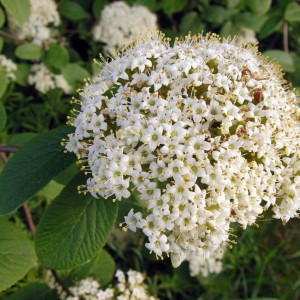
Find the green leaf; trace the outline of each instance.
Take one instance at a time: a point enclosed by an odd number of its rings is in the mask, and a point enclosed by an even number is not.
[[[289,72],[295,72],[295,67],[293,59],[290,53],[285,52],[281,50],[270,50],[263,53],[263,54],[269,58],[269,60],[273,61],[274,60],[278,62],[282,67],[284,71]]]
[[[0,51],[1,53],[3,49],[4,41],[2,37],[0,37]]]
[[[247,6],[248,6],[252,11],[253,12],[258,15],[263,15],[270,9],[272,2],[272,0],[252,0],[250,1],[246,1]]]
[[[294,2],[290,2],[287,6],[284,15],[284,19],[289,22],[295,22],[300,21],[300,5],[298,3]]]
[[[9,300],[33,300],[31,299],[38,300],[58,300],[60,299],[57,293],[57,290],[53,289],[52,289],[45,283],[41,283],[35,282],[37,283],[32,283],[25,286],[24,286],[8,297],[4,299]]]
[[[7,119],[6,112],[4,105],[3,106],[2,102],[0,102],[0,131],[2,131],[5,127]]]
[[[281,28],[282,24],[282,17],[280,14],[276,13],[269,17],[269,18],[264,24],[261,29],[259,33],[259,38],[262,39],[267,37],[273,33]]]
[[[116,267],[115,263],[113,259],[107,251],[101,250],[99,254],[98,254],[89,262],[81,266],[74,269],[68,274],[68,278],[72,279],[75,282],[90,277],[95,278],[101,282],[101,286],[105,285],[111,281],[113,277]]]
[[[231,9],[231,8],[235,8],[241,1],[242,0],[227,0],[227,7]]]
[[[259,32],[261,28],[265,22],[266,21],[266,17],[259,16],[248,12],[244,12],[246,13],[241,13],[237,15],[236,20],[240,25],[247,27],[254,30],[254,31]]]
[[[19,228],[15,225],[4,218],[0,218],[0,262],[1,266],[0,271],[0,291],[8,288],[14,284],[19,280],[25,276],[29,270],[33,267],[36,262],[36,257],[33,244],[27,237],[27,235]]]
[[[16,82],[21,85],[24,86],[26,86],[28,84],[27,79],[30,72],[30,65],[28,64],[20,63],[22,64],[18,64],[17,70],[15,74],[16,74]]]
[[[2,98],[7,89],[8,84],[9,82],[4,72],[0,68],[0,83],[1,81],[0,88],[0,99]]]
[[[74,86],[75,85],[79,82],[80,82],[85,78],[89,77],[89,74],[86,69],[85,69],[77,64],[73,63],[69,63],[71,64],[67,64],[62,70],[62,73],[64,77],[70,85]]]
[[[77,194],[77,187],[86,181],[86,177],[80,174],[69,183],[58,197],[51,204],[42,218],[37,229],[36,242],[36,247],[37,255],[41,263],[49,268],[62,269],[69,269],[84,264],[94,257],[97,253],[105,244],[113,227],[117,214],[117,203],[113,203],[111,199],[106,200],[102,198],[96,199],[89,195]]]
[[[18,58],[26,60],[38,60],[41,58],[42,54],[42,48],[38,45],[29,43],[25,43],[20,45],[15,49],[15,54]]]
[[[17,24],[21,26],[22,25],[29,19],[31,11],[31,7],[30,2],[29,0],[2,0],[1,2],[7,11],[12,17]]]
[[[215,24],[220,24],[224,21],[226,17],[226,13],[225,8],[220,6],[214,5],[209,5],[205,10],[203,16],[204,19],[209,22]]]
[[[233,23],[234,22],[228,21],[226,22],[225,22],[223,26],[221,28],[220,32],[220,36],[224,37],[228,37],[230,35],[232,36],[237,35],[239,34],[239,30],[238,29]]]
[[[104,7],[107,5],[108,1],[109,0],[95,0],[93,3],[92,9],[94,17],[97,19],[100,17],[100,14]]]
[[[51,44],[46,54],[44,61],[45,65],[51,70],[53,68],[59,70],[61,70],[68,64],[69,60],[69,56],[68,52],[65,48],[55,44]]]
[[[0,214],[5,215],[15,210],[45,186],[46,186],[48,182],[73,163],[75,159],[75,156],[69,153],[68,154],[64,153],[64,150],[60,143],[63,138],[66,138],[67,134],[72,132],[74,128],[67,126],[63,126],[38,136],[26,144],[23,149],[16,153],[14,155],[5,166],[0,176],[0,193],[1,197],[0,208]]]
[[[185,8],[188,3],[188,0],[175,0],[177,1],[171,0],[163,0],[162,3],[162,7],[163,11],[167,14],[171,14],[176,13],[181,11]]]
[[[3,27],[3,26],[5,22],[5,18],[6,20],[5,15],[2,8],[0,6],[0,28]]]
[[[89,18],[89,15],[78,3],[70,1],[63,1],[58,8],[58,10],[62,16],[63,16],[70,20],[74,21],[78,21]]]
[[[180,26],[179,26],[181,34],[188,34],[190,31],[193,35],[194,34],[200,33],[203,29],[204,31],[204,25],[202,21],[202,19],[198,13],[194,11],[185,14],[180,23]]]

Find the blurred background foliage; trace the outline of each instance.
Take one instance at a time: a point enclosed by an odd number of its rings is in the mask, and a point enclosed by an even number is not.
[[[145,250],[142,236],[127,241],[125,248],[120,245],[119,237],[112,237],[106,248],[114,259],[117,266],[127,269],[131,268],[142,271],[146,271],[149,276],[148,280],[152,293],[162,299],[269,299],[300,299],[300,256],[299,219],[292,220],[285,225],[277,221],[269,221],[267,217],[258,222],[259,230],[254,226],[245,231],[236,228],[236,244],[225,254],[223,271],[219,274],[206,277],[190,277],[187,264],[173,270],[169,261],[158,261]],[[52,45],[46,50],[36,45],[19,41],[10,33],[6,13],[15,14],[9,0],[1,0],[0,5],[0,52],[17,63],[16,81],[8,81],[0,70],[0,144],[21,147],[38,133],[42,133],[65,123],[70,106],[70,95],[66,95],[60,88],[53,89],[44,94],[40,93],[27,83],[30,67],[33,63],[42,62],[55,74],[61,74],[74,89],[81,87],[83,78],[96,76],[98,67],[92,62],[103,50],[103,43],[95,42],[91,37],[91,28],[98,19],[103,8],[112,1],[106,0],[57,0],[58,10],[62,20],[59,30],[67,41],[67,45]],[[287,0],[126,0],[129,5],[142,5],[158,15],[158,26],[168,36],[172,38],[188,34],[215,32],[223,37],[241,35],[246,31],[259,41],[259,50],[271,59],[279,62],[285,72],[285,77],[296,89],[300,87],[300,1]],[[65,180],[62,176],[50,184],[32,199],[30,206],[36,223],[39,219],[45,208],[62,189]],[[22,293],[13,298],[14,293],[29,283],[40,283],[40,270],[33,270],[24,280],[0,297],[12,299],[27,299]],[[20,11],[16,18],[22,18],[26,13],[26,7],[22,8],[23,1],[19,0]],[[25,216],[20,212],[14,217],[16,222],[21,224]],[[77,172],[74,167],[66,177]],[[129,209],[125,207],[120,211]]]

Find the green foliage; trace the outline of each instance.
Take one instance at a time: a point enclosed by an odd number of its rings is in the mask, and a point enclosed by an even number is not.
[[[27,43],[25,43],[20,45],[16,48],[15,53],[16,57],[26,60],[39,60],[41,57],[43,53],[42,48],[39,46],[35,44]]]
[[[0,191],[1,197],[0,210],[0,214],[5,215],[14,211],[41,189],[53,178],[74,162],[74,157],[71,155],[66,155],[60,145],[61,139],[67,137],[65,136],[73,130],[68,127],[60,127],[37,137],[25,145],[25,147],[11,158],[0,175]]]
[[[102,198],[96,199],[89,195],[76,194],[77,187],[83,183],[85,178],[81,174],[71,181],[62,192],[49,207],[40,222],[38,228],[36,239],[36,247],[37,255],[41,263],[48,267],[58,269],[67,269],[84,264],[94,257],[97,253],[104,245],[108,238],[114,224],[117,214],[117,203],[113,203],[110,198],[108,201]]]
[[[247,4],[248,6],[254,13],[258,15],[262,15],[266,13],[270,9],[272,2],[272,0],[250,0],[252,1],[247,1]]]
[[[85,19],[89,17],[89,14],[84,10],[82,6],[81,6],[77,3],[73,1],[65,1],[59,6],[59,10],[60,14],[70,20],[75,21],[79,21]]]
[[[5,74],[1,69],[0,72],[0,83],[1,81],[0,90],[0,99],[1,99],[6,91],[7,87],[9,82]]]
[[[284,15],[285,20],[289,22],[296,22],[300,21],[300,5],[298,3],[294,2],[289,2],[287,6]]]
[[[35,265],[36,261],[36,257],[34,247],[32,242],[28,238],[26,234],[19,228],[4,218],[0,218],[0,260],[1,264],[0,273],[0,291],[6,289],[14,284],[19,280]]]
[[[89,74],[87,70],[80,66],[76,64],[70,63],[71,64],[67,64],[62,70],[62,73],[63,75],[70,85],[75,86],[85,78],[89,77]]]
[[[44,62],[48,69],[55,71],[59,70],[60,72],[68,63],[70,58],[68,52],[65,48],[55,44],[51,44],[45,56]]]
[[[1,102],[0,103],[0,131],[2,131],[5,127],[7,118],[6,113],[6,112],[5,108]]]
[[[169,0],[163,0],[162,3],[162,7],[163,11],[167,14],[171,14],[176,13],[184,9],[188,2],[187,0],[175,0],[177,1]]]
[[[102,285],[108,284],[112,279],[116,268],[114,260],[108,252],[102,249],[92,260],[85,264],[79,267],[72,269],[68,274],[68,278],[74,282],[90,277],[99,279]]]
[[[0,28],[3,27],[3,26],[5,22],[6,17],[5,19],[5,14],[2,8],[0,6]]]
[[[277,61],[282,67],[284,71],[289,72],[295,72],[295,68],[293,59],[290,53],[287,53],[283,51],[279,50],[271,50],[264,52],[264,55],[268,57],[270,61]]]
[[[31,299],[38,300],[59,300],[59,297],[56,290],[54,289],[50,289],[50,287],[45,283],[40,283],[36,282],[38,283],[33,283],[26,285],[18,290],[17,292],[7,297],[6,300],[33,300]]]
[[[17,24],[22,25],[28,20],[30,16],[31,8],[29,0],[1,0],[2,5],[4,6],[7,11],[12,17]]]

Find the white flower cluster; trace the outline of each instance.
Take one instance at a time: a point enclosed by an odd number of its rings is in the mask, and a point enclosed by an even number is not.
[[[0,70],[3,70],[4,73],[7,78],[11,80],[15,80],[16,78],[15,72],[17,71],[17,66],[13,61],[9,59],[4,55],[0,54]]]
[[[208,277],[211,274],[217,274],[221,272],[223,268],[223,265],[222,260],[224,255],[225,247],[221,247],[221,248],[214,252],[210,257],[206,257],[202,255],[199,255],[191,254],[188,259],[189,264],[190,274],[192,276],[196,276],[200,274],[204,277]]]
[[[52,0],[30,0],[31,8],[31,13],[29,19],[26,23],[21,26],[17,25],[13,20],[10,20],[10,24],[12,31],[15,35],[15,37],[21,40],[28,40],[35,44],[47,47],[52,43],[54,43],[61,39],[60,35],[58,30],[54,28],[60,24],[60,17],[57,8],[56,3]]]
[[[71,94],[72,92],[72,88],[61,74],[58,75],[53,73],[42,63],[38,64],[36,64],[32,65],[31,69],[31,73],[28,77],[28,83],[32,85],[35,85],[36,90],[37,90],[42,93],[45,93],[52,89],[57,88],[61,88],[64,92],[66,94]]]
[[[150,30],[157,30],[157,20],[156,15],[152,13],[144,6],[136,6],[130,7],[125,2],[117,1],[106,6],[101,13],[100,20],[93,28],[93,36],[95,41],[100,41],[106,43],[105,52],[112,54],[115,54],[119,47],[127,45],[142,34]]]
[[[208,256],[230,241],[232,223],[237,222],[244,228],[252,224],[269,208],[273,210],[274,217],[286,222],[293,217],[297,217],[300,206],[300,144],[299,110],[295,93],[285,86],[280,69],[275,64],[270,64],[258,53],[255,47],[238,45],[234,41],[218,39],[215,35],[187,37],[182,40],[176,40],[173,46],[159,33],[139,42],[108,63],[104,63],[100,72],[101,89],[93,85],[82,92],[82,101],[77,101],[79,107],[70,122],[75,128],[75,133],[70,135],[66,147],[68,151],[76,153],[84,165],[83,169],[90,175],[85,186],[80,187],[82,192],[89,192],[95,197],[113,197],[119,200],[130,197],[133,193],[145,207],[145,212],[135,212],[131,210],[125,221],[130,231],[141,229],[148,238],[147,248],[159,257],[170,254],[174,267],[191,255]]]
[[[127,273],[127,280],[123,271],[118,270],[115,275],[118,281],[114,287],[110,287],[103,290],[101,288],[99,282],[89,278],[82,280],[76,284],[77,285],[69,289],[72,295],[67,297],[66,300],[77,300],[81,299],[90,300],[157,300],[157,298],[149,295],[148,290],[148,286],[144,282],[145,276],[141,273],[136,271],[130,270]]]

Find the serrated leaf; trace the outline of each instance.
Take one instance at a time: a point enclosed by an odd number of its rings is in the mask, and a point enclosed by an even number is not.
[[[0,131],[2,131],[5,127],[7,118],[6,113],[5,107],[3,105],[1,101],[0,104]]]
[[[285,52],[281,50],[270,50],[263,53],[263,54],[269,58],[269,60],[278,62],[282,67],[284,71],[289,72],[295,72],[295,67],[293,59],[290,53]]]
[[[58,295],[58,294],[56,289],[51,289],[46,283],[42,283],[36,282],[38,283],[32,283],[22,287],[14,293],[4,299],[7,300],[58,300],[61,298]]]
[[[188,0],[175,0],[177,1],[171,0],[163,0],[162,3],[162,7],[163,11],[167,14],[171,14],[179,12],[183,10],[188,3]]]
[[[67,126],[63,126],[38,136],[26,144],[23,149],[16,153],[14,155],[5,166],[0,176],[0,193],[1,197],[0,206],[0,214],[5,215],[15,210],[45,186],[52,179],[69,166],[75,161],[75,155],[64,153],[64,150],[60,143],[63,138],[66,138],[67,134],[73,131],[72,127]]]
[[[74,86],[75,85],[79,82],[83,80],[85,78],[89,77],[89,74],[86,69],[85,69],[77,64],[73,63],[69,63],[71,64],[67,64],[62,70],[62,73],[64,77],[70,85]]]
[[[31,6],[29,0],[2,0],[1,2],[7,11],[18,25],[23,25],[29,19],[31,11]]]
[[[44,62],[47,67],[51,70],[53,68],[59,70],[60,70],[68,64],[69,60],[69,56],[68,52],[65,48],[55,44],[51,44],[45,56]]]
[[[3,27],[3,26],[5,22],[5,15],[2,8],[0,6],[0,28]]]
[[[58,10],[62,16],[63,16],[70,20],[74,21],[78,21],[89,18],[89,14],[83,9],[83,7],[78,4],[78,3],[70,1],[65,1],[61,3],[58,9]]]
[[[101,284],[101,286],[105,285],[111,281],[113,277],[115,270],[116,266],[114,261],[110,254],[104,250],[101,250],[99,254],[98,254],[89,262],[85,264],[70,271],[68,278],[72,279],[74,282],[90,277],[97,279]]]
[[[4,218],[0,218],[0,286],[0,291],[7,289],[25,276],[29,270],[33,267],[36,262],[36,257],[33,244],[28,238],[26,234],[19,228]]]
[[[43,52],[41,47],[38,45],[30,43],[26,43],[19,45],[15,50],[15,54],[18,58],[26,60],[39,60],[41,57]]]
[[[295,22],[300,21],[300,5],[298,3],[294,2],[290,2],[287,6],[284,15],[284,19],[289,22]]]
[[[0,100],[6,91],[7,89],[7,86],[9,82],[5,74],[1,69],[0,72],[0,83],[1,81],[0,88]]]
[[[105,244],[113,227],[117,214],[117,203],[113,203],[111,199],[106,200],[102,198],[97,199],[93,198],[90,194],[84,195],[77,193],[77,187],[85,182],[87,178],[80,174],[69,183],[58,197],[51,204],[42,218],[37,229],[36,241],[36,247],[37,255],[41,263],[49,268],[62,269],[69,269],[84,264],[94,257],[97,253]]]
[[[250,1],[246,1],[247,6],[256,14],[259,15],[264,15],[270,8],[272,4],[272,0],[252,0]]]

